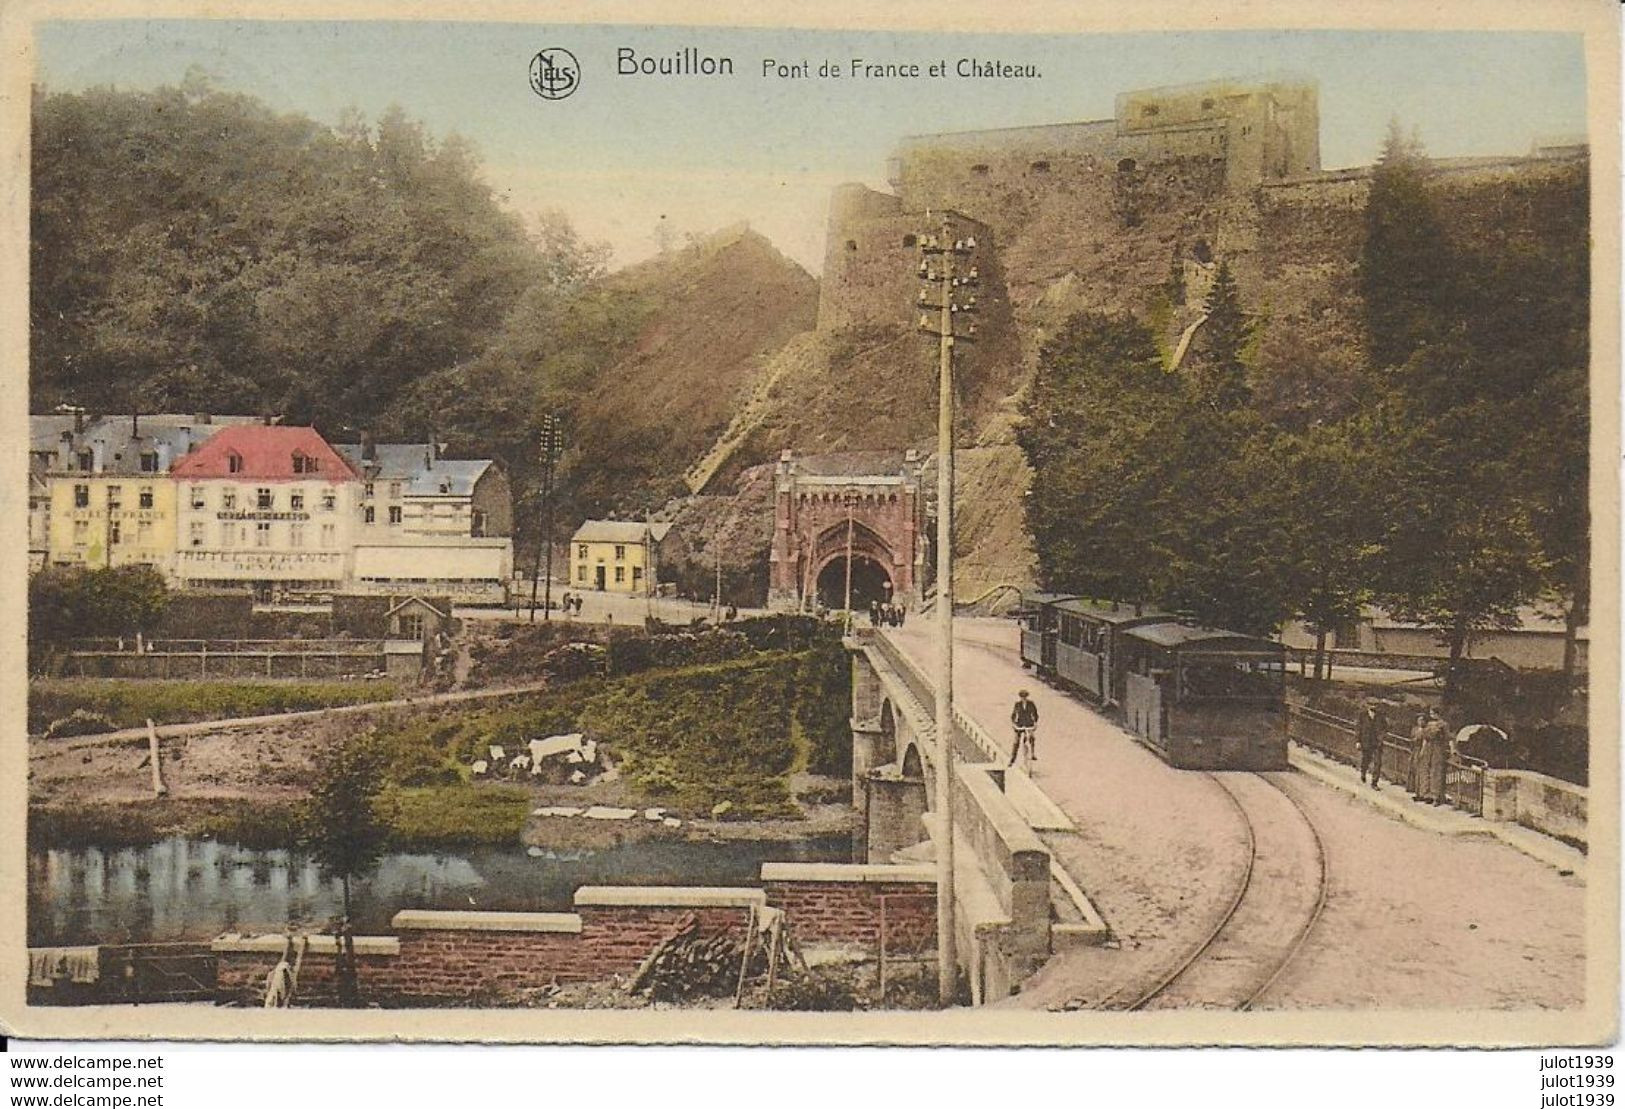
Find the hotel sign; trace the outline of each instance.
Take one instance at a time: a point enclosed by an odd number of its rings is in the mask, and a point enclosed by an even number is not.
[[[217,519],[226,520],[274,520],[305,521],[311,518],[309,512],[279,511],[241,510],[237,511],[217,511]]]

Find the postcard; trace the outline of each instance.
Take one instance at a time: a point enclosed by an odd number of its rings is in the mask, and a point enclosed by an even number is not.
[[[1598,2],[1541,5],[1182,7],[773,11],[562,5],[9,7],[5,13],[5,603],[5,666],[0,1024],[24,1037],[758,1043],[1535,1046],[1607,1043],[1618,1033],[1618,12]]]

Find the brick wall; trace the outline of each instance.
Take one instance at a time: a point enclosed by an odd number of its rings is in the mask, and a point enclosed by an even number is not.
[[[800,943],[839,943],[874,947],[879,943],[883,901],[889,951],[919,947],[936,935],[936,884],[931,867],[893,867],[839,864],[763,864],[763,884],[769,905],[785,910],[792,933]]]

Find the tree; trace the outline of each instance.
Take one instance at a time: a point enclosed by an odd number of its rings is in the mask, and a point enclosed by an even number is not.
[[[1150,602],[1164,576],[1160,570],[1169,548],[1161,505],[1173,478],[1166,448],[1176,434],[1180,381],[1163,370],[1151,332],[1134,317],[1084,313],[1073,318],[1041,351],[1037,375],[1025,401],[1018,440],[1035,474],[1025,513],[1039,561],[1039,579],[1047,586],[1135,603]]]
[[[1193,362],[1189,385],[1200,402],[1215,412],[1229,412],[1245,406],[1251,399],[1247,367],[1242,357],[1253,335],[1253,326],[1244,312],[1237,286],[1227,263],[1221,261],[1205,303],[1206,320],[1202,329],[1203,348]]]
[[[1315,425],[1298,434],[1281,435],[1276,445],[1281,457],[1282,493],[1286,510],[1278,515],[1279,538],[1292,578],[1290,590],[1298,612],[1316,637],[1314,675],[1317,680],[1328,675],[1326,637],[1338,626],[1357,620],[1371,596],[1374,577],[1383,553],[1386,529],[1377,492],[1395,482],[1380,440],[1372,434],[1367,420],[1358,419],[1335,425]]]
[[[384,759],[369,738],[345,737],[332,740],[319,756],[318,776],[304,810],[302,843],[328,879],[338,878],[342,887],[342,913],[337,971],[339,1004],[352,1008],[360,1004],[352,925],[352,882],[370,872],[380,859],[389,831],[377,812],[377,801],[384,784]]]
[[[1367,359],[1376,368],[1400,365],[1420,347],[1442,338],[1451,321],[1454,296],[1454,269],[1437,205],[1427,187],[1427,161],[1418,139],[1405,137],[1397,120],[1392,120],[1372,179],[1365,212],[1365,240],[1359,266],[1359,286],[1363,302]]]
[[[75,568],[48,568],[35,572],[29,579],[28,635],[31,664],[37,668],[45,666],[51,654],[77,638],[126,637],[152,632],[169,604],[169,592],[162,574],[150,566],[132,565],[90,570]]]

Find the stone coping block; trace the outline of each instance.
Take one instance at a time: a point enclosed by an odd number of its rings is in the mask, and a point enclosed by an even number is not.
[[[766,882],[888,883],[923,883],[935,885],[937,876],[934,865],[902,865],[823,863],[768,863],[761,864],[761,881]]]
[[[242,935],[228,932],[212,941],[211,948],[215,953],[245,953],[282,955],[287,939],[286,934]],[[382,936],[356,936],[353,940],[356,955],[373,955],[394,956],[400,953],[399,938]],[[304,938],[308,940],[307,954],[336,954],[338,947],[337,937],[329,935],[311,935]],[[295,951],[297,956],[298,940],[296,936]]]
[[[582,930],[582,919],[574,913],[447,911],[409,909],[398,912],[391,921],[395,930],[428,930],[579,934]]]
[[[576,892],[573,900],[577,908],[622,906],[696,908],[742,908],[766,905],[766,892],[758,888],[657,886],[582,886]]]

